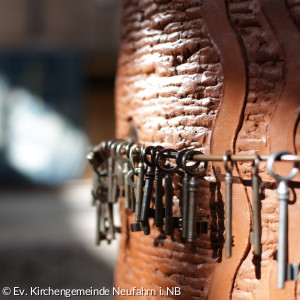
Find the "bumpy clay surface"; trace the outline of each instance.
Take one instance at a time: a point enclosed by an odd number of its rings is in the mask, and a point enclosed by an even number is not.
[[[125,1],[121,28],[122,42],[120,50],[116,88],[116,103],[117,137],[128,138],[129,124],[133,121],[138,127],[139,141],[148,145],[157,144],[178,149],[192,146],[209,154],[222,154],[229,149],[238,154],[249,154],[257,151],[263,155],[282,149],[299,153],[299,119],[300,71],[298,67],[300,48],[300,2],[295,0],[284,1],[274,0],[230,0],[205,0],[201,1],[165,0]],[[173,238],[167,237],[151,224],[151,235],[145,236],[141,233],[131,233],[128,228],[134,220],[133,216],[122,209],[122,231],[121,246],[114,285],[127,289],[135,287],[154,288],[181,287],[181,296],[175,299],[293,299],[300,298],[299,287],[293,282],[288,282],[284,291],[276,291],[276,263],[274,256],[277,248],[278,202],[276,198],[276,182],[267,174],[264,162],[260,166],[262,209],[262,235],[263,253],[261,257],[254,257],[250,243],[252,195],[251,188],[251,163],[238,163],[234,173],[233,202],[233,226],[234,244],[232,258],[226,259],[222,253],[224,245],[224,169],[222,164],[216,163],[210,165],[204,180],[200,178],[196,214],[209,222],[208,234],[201,234],[192,245],[180,239],[180,232],[176,229]],[[300,212],[299,200],[290,208],[289,233],[290,240],[289,251],[290,262],[300,262],[300,241],[297,236],[297,216]],[[177,176],[174,181],[173,216],[181,216],[181,179]],[[299,188],[295,188],[295,197],[300,198]]]

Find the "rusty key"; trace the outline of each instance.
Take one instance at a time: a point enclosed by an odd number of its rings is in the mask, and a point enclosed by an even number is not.
[[[131,147],[129,156],[133,172],[137,177],[136,187],[137,191],[136,190],[135,209],[135,220],[136,222],[140,222],[141,216],[141,209],[143,193],[144,177],[144,164],[142,151],[145,147],[135,144],[137,145],[135,145]],[[134,196],[132,192],[132,197]],[[136,166],[137,163],[137,168]]]
[[[188,219],[189,201],[189,190],[188,190],[190,178],[189,174],[186,172],[184,172],[183,178],[182,199],[182,238],[186,238],[187,236]],[[183,149],[178,152],[176,160],[176,164],[182,169],[183,169],[182,162],[182,158],[185,153],[192,149]],[[196,161],[193,165],[187,166],[184,167],[192,170],[196,168],[200,165],[200,162]]]
[[[193,171],[187,164],[188,159],[192,161],[193,155],[204,154],[200,151],[196,150],[189,150],[184,153],[182,157],[182,161],[181,165],[182,165],[184,171],[191,177],[189,181],[188,188],[188,206],[187,231],[187,241],[192,242],[196,237],[196,206],[198,186],[198,182],[197,177],[204,175],[207,169],[208,161],[203,162],[204,166],[197,171]]]
[[[165,163],[166,159],[171,158],[176,158],[178,152],[176,150],[168,148],[169,149],[163,149],[159,151],[156,155],[155,162],[156,168],[160,170],[164,174],[165,184],[165,235],[172,235],[173,231],[173,214],[172,210],[173,204],[173,196],[172,177],[172,173],[177,171],[179,167],[176,163],[175,166],[167,166]],[[156,209],[157,214],[161,219],[163,214],[160,205]],[[162,207],[162,201],[161,204]]]
[[[152,197],[153,188],[153,184],[155,177],[155,166],[154,162],[156,153],[164,148],[161,146],[151,147],[151,146],[145,148],[142,154],[143,156],[144,161],[147,165],[148,166],[147,170],[145,174],[145,187],[144,192],[141,209],[141,222],[142,222],[146,223],[148,220],[150,205]],[[149,160],[147,156],[150,155],[151,159]]]

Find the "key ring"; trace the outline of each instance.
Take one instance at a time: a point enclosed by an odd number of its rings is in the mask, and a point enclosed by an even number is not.
[[[163,146],[157,145],[159,146],[149,146],[145,148],[142,154],[144,161],[148,166],[152,167],[154,166],[154,162],[155,158],[157,152],[165,148],[161,147]],[[150,162],[147,156],[148,155],[150,155],[151,159]]]
[[[120,142],[115,149],[115,154],[117,159],[121,161],[123,163],[128,162],[129,160],[129,159],[124,157],[124,156],[126,153],[126,145],[129,143],[126,141],[122,141],[124,142]],[[123,153],[122,151],[123,148]]]
[[[140,159],[143,163],[143,160],[142,151],[141,151],[144,146],[145,145],[140,146],[139,144],[134,144],[130,147],[129,154],[129,158],[131,166],[131,167],[134,171],[136,168],[135,164],[137,157],[136,155],[139,155],[140,157]]]
[[[161,159],[160,158],[164,157],[164,160],[170,156],[172,154],[176,153],[176,157],[177,157],[178,151],[175,150],[170,148],[166,148],[168,149],[163,149],[156,153],[156,155],[154,163],[155,165],[160,171],[165,172],[173,172],[177,171],[179,167],[177,163],[175,166],[176,167],[165,167],[165,165],[161,166],[159,162]]]
[[[125,147],[125,152],[128,159],[129,159],[130,151],[131,147],[132,147],[137,144],[133,143],[128,143]]]
[[[283,181],[288,181],[292,179],[292,178],[296,176],[299,170],[299,163],[298,161],[294,161],[294,165],[293,168],[290,173],[286,176],[281,176],[277,174],[273,171],[274,162],[277,160],[281,160],[279,159],[284,155],[291,155],[293,154],[287,151],[283,150],[274,153],[271,155],[270,156],[267,161],[267,169],[270,175],[275,178],[278,182]]]
[[[232,153],[231,150],[228,150],[224,153],[223,158],[224,165],[226,172],[231,173],[233,169],[234,165],[234,163],[231,158]],[[229,162],[230,164],[230,165],[228,164]]]
[[[112,154],[112,152],[114,148],[116,143],[119,144],[117,143],[124,141],[121,139],[116,139],[118,138],[111,140],[108,142],[107,143],[107,148],[109,152],[109,154]]]
[[[207,161],[204,161],[204,166],[198,172],[196,171],[192,171],[192,170],[197,168],[200,164],[200,162],[199,161],[197,165],[196,163],[191,166],[187,166],[186,163],[187,160],[194,155],[203,155],[204,153],[198,150],[189,150],[185,152],[182,157],[182,166],[181,164],[182,169],[186,172],[191,176],[203,176],[207,169],[208,163]],[[192,167],[194,168],[191,168]]]
[[[184,150],[180,150],[177,154],[176,163],[177,164],[179,168],[184,169],[184,168],[182,164],[182,159],[184,154],[188,151],[192,150],[194,149],[182,149]],[[192,170],[196,168],[200,165],[201,162],[200,161],[196,161],[195,163],[189,166],[186,165],[185,168],[188,169]]]
[[[142,158],[143,156],[143,161],[149,166],[151,166],[152,165],[150,161],[148,160],[147,155],[151,155],[152,149],[153,151],[154,146],[149,146],[144,148],[142,153],[141,154]]]

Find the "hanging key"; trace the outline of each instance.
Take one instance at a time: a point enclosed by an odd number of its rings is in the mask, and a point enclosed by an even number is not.
[[[131,163],[132,170],[127,174],[129,174],[128,179],[132,189],[131,195],[132,199],[135,203],[132,203],[132,207],[136,206],[134,210],[135,212],[135,219],[137,223],[131,224],[131,231],[134,232],[139,231],[143,231],[145,235],[150,234],[150,228],[148,220],[144,222],[141,222],[141,218],[142,200],[143,196],[144,178],[144,158],[143,160],[144,145],[140,146],[135,144],[130,151],[130,155],[129,155]],[[137,182],[133,183],[132,176],[134,173],[137,177]],[[135,199],[133,187],[134,188],[135,186],[137,190]],[[134,166],[138,163],[137,167]]]
[[[194,150],[189,150],[184,153],[182,157],[182,161],[181,165],[186,173],[191,177],[189,181],[188,188],[188,212],[186,233],[188,242],[192,242],[196,237],[196,231],[197,233],[196,226],[197,225],[196,218],[196,207],[197,201],[198,181],[198,177],[202,177],[205,173],[207,169],[207,165],[208,165],[207,161],[203,162],[204,166],[200,169],[197,172],[190,168],[192,167],[187,165],[187,161],[192,159],[194,155],[203,155],[202,151]],[[192,166],[197,166],[197,164],[193,164]]]
[[[130,182],[134,183],[134,174],[132,168],[131,170],[130,156],[130,152],[131,148],[136,145],[134,143],[130,143],[126,145],[125,150],[126,156],[123,173],[125,177],[124,176],[125,190],[125,208],[131,208],[131,212],[133,213],[135,212],[136,198],[135,200],[134,186],[130,184]],[[131,172],[130,174],[128,173]]]
[[[299,170],[299,162],[295,161],[294,166],[290,174],[284,177],[279,175],[275,174],[273,170],[274,162],[279,159],[284,155],[292,155],[292,153],[285,151],[279,151],[270,155],[267,161],[267,168],[270,175],[275,178],[278,183],[277,191],[277,195],[279,202],[279,221],[278,238],[277,261],[278,266],[277,271],[277,285],[278,289],[284,288],[285,281],[290,280],[297,280],[299,271],[299,263],[292,264],[288,264],[288,252],[287,254],[288,246],[288,211],[289,191],[288,182],[295,176],[296,176]]]
[[[106,235],[105,222],[106,218],[105,213],[104,203],[98,200],[96,200],[96,245],[100,245],[101,241],[106,239]]]
[[[164,149],[160,151],[156,154],[155,162],[156,170],[158,170],[165,175],[164,180],[165,178],[165,235],[172,235],[173,231],[173,214],[172,210],[173,206],[173,196],[172,177],[172,173],[177,171],[179,166],[176,163],[174,167],[165,165],[166,159],[171,158],[175,158],[176,160],[177,155],[177,151],[173,149],[167,148],[169,149]],[[159,199],[155,205],[157,205],[155,209],[156,214],[155,215],[162,219],[163,214],[162,207],[162,200]]]
[[[99,199],[103,193],[103,182],[107,177],[107,167],[106,160],[108,156],[106,146],[108,145],[104,142],[103,142],[96,146],[88,153],[87,158],[89,162],[93,168],[94,172],[93,177],[93,185],[92,194],[93,200],[92,205],[96,205],[96,199]]]
[[[165,172],[163,168],[160,164],[161,160],[164,164],[166,158],[165,155],[169,152],[164,152],[165,149],[164,149],[160,151],[156,154],[154,165],[155,163],[155,211],[154,222],[155,226],[160,227],[164,226],[164,216],[165,214],[163,210],[163,177],[165,173]]]
[[[108,146],[110,156],[109,156],[107,160],[108,170],[108,202],[113,204],[116,200],[117,196],[117,185],[116,176],[114,172],[115,170],[115,159],[113,155],[113,151],[118,144],[124,140],[117,139],[115,139],[108,142],[107,148]]]
[[[163,216],[163,174],[159,168],[156,168],[155,171],[155,216],[154,223],[156,227],[161,227],[164,225]]]
[[[126,176],[130,169],[130,162],[129,158],[126,157],[126,147],[128,144],[128,142],[124,141],[120,143],[119,143],[115,151],[115,156],[118,163],[117,172],[118,183],[119,197],[124,197],[125,199],[125,209],[127,209],[131,207],[130,198],[130,187],[128,184]]]
[[[132,147],[131,147],[129,156],[131,164],[131,167],[134,173],[137,177],[136,188],[135,209],[135,220],[136,222],[140,222],[141,216],[141,209],[143,193],[144,177],[144,164],[142,150],[144,149],[143,145],[142,147],[136,144]],[[137,168],[136,166],[137,163]]]
[[[182,238],[186,238],[187,237],[188,217],[189,199],[188,195],[189,193],[188,189],[190,177],[187,172],[184,172],[182,186],[183,184],[182,193]],[[183,169],[182,162],[182,158],[185,153],[192,149],[183,149],[178,152],[176,160],[176,164],[177,164],[179,168]],[[193,165],[189,166],[185,166],[185,168],[193,169],[197,168],[200,164],[200,162],[196,161]]]
[[[233,181],[232,176],[232,172],[234,164],[232,160],[231,159],[231,151],[227,150],[223,156],[224,168],[225,166],[226,173],[224,179],[226,187],[226,234],[225,238],[226,250],[226,258],[230,258],[232,254],[232,201],[232,185]]]
[[[109,182],[108,189],[108,202],[111,203],[116,203],[118,198],[118,171],[117,169],[119,164],[117,160],[116,161],[116,156],[115,152],[118,145],[124,141],[120,140],[117,140],[110,144],[110,153],[111,155],[108,160],[108,178]]]
[[[253,203],[252,222],[253,230],[250,234],[250,240],[254,247],[254,255],[261,255],[262,248],[261,245],[261,212],[260,214],[261,209],[260,196],[259,191],[260,179],[258,175],[258,172],[259,158],[257,154],[255,154],[255,160],[253,161],[252,172],[252,183]]]
[[[96,245],[100,245],[101,241],[106,239],[106,235],[105,222],[106,218],[105,213],[105,204],[103,203],[107,201],[107,167],[106,160],[108,156],[107,149],[107,143],[104,142],[100,144],[93,148],[93,150],[89,153],[87,157],[93,168],[95,172],[94,175],[94,184],[92,192],[93,199],[93,203],[96,207]]]
[[[130,200],[131,212],[135,212],[135,210],[136,202],[134,189],[138,188],[137,187],[137,183],[134,182],[134,171],[132,169],[127,173],[126,178],[126,180],[129,187],[130,195],[129,194]]]
[[[144,161],[148,166],[147,170],[145,174],[145,186],[142,203],[141,208],[141,216],[140,220],[143,224],[144,223],[148,222],[149,212],[153,191],[153,184],[155,177],[155,162],[154,164],[155,157],[157,152],[163,149],[163,147],[161,146],[157,146],[155,147],[146,147],[142,154]],[[150,155],[150,161],[147,156],[147,155]]]

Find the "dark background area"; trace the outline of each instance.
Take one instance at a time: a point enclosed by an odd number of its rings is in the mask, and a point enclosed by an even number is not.
[[[121,11],[121,1],[105,0],[0,0],[0,76],[8,82],[9,90],[22,89],[27,91],[65,123],[75,128],[88,138],[90,145],[114,137],[113,93],[119,40],[119,26]],[[17,164],[13,166],[7,161],[6,154],[8,148],[6,135],[10,132],[5,121],[11,112],[5,108],[9,101],[4,98],[0,111],[0,131],[5,135],[0,137],[0,294],[3,287],[12,287],[17,286],[28,289],[32,286],[59,288],[111,288],[113,284],[113,270],[117,252],[117,241],[110,246],[105,244],[98,248],[94,246],[95,228],[95,208],[91,206],[90,190],[92,186],[92,170],[88,166],[74,179],[66,180],[54,186],[45,182],[39,184],[18,169]],[[53,145],[53,153],[59,157],[59,142]],[[13,295],[5,298],[12,299]],[[48,133],[44,132],[46,138]]]

